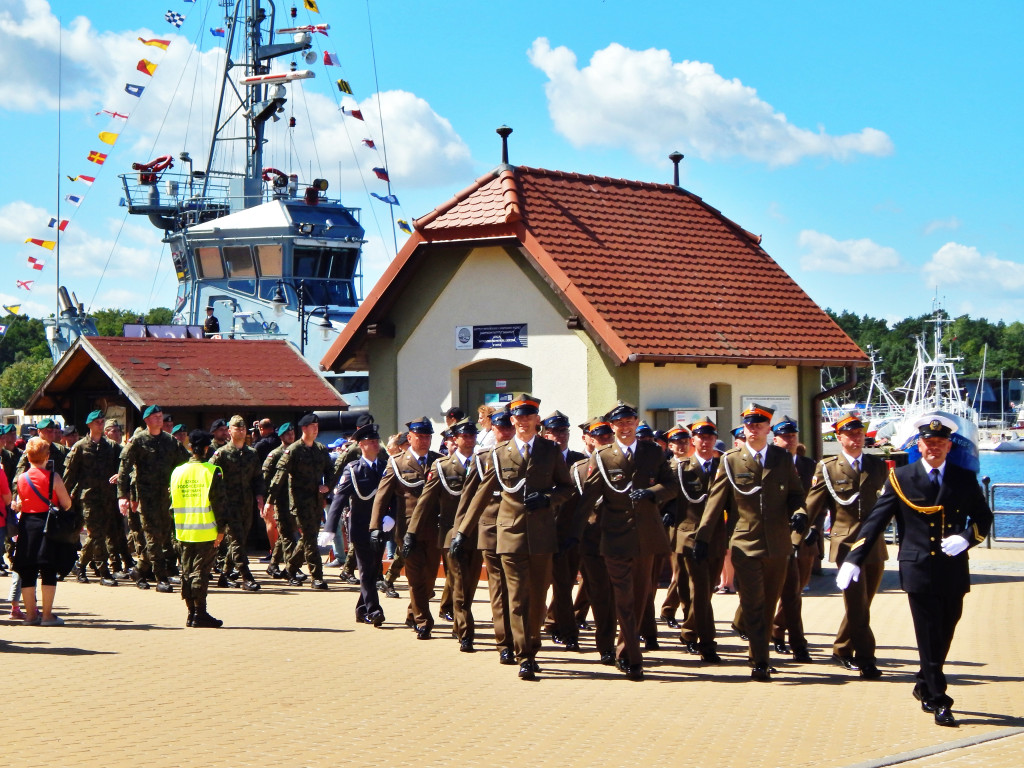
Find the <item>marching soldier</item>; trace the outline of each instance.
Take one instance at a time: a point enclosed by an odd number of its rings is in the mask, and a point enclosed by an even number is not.
[[[278,486],[272,486],[278,467],[285,450],[295,441],[295,430],[291,422],[285,422],[276,430],[281,443],[271,450],[261,467],[267,494],[263,512],[263,517],[268,529],[268,539],[272,544],[271,560],[266,573],[272,578],[288,578],[287,569],[282,569],[294,554],[295,544],[296,522],[291,512],[287,483],[282,483]],[[306,574],[297,571],[296,577],[306,578]]]
[[[379,553],[383,548],[382,528],[385,515],[395,520],[395,542],[401,541],[410,595],[406,624],[414,628],[419,640],[429,639],[434,620],[429,607],[437,575],[437,564],[440,558],[436,540],[426,535],[418,547],[414,536],[413,545],[405,552],[405,534],[409,529],[416,506],[426,480],[428,469],[441,455],[429,449],[434,427],[427,417],[407,423],[409,447],[400,454],[390,457],[375,498],[370,526],[370,537]]]
[[[115,536],[117,527],[123,528],[123,522],[118,512],[116,488],[110,481],[117,476],[121,451],[103,436],[103,412],[96,410],[87,415],[88,435],[75,443],[68,456],[65,470],[64,481],[73,503],[81,507],[84,517],[87,539],[80,552],[78,582],[88,583],[86,572],[92,562],[103,586],[116,586],[117,582],[109,571],[107,542]]]
[[[491,450],[491,460],[462,525],[468,528],[478,523],[494,492],[500,489],[501,495],[497,516],[497,550],[508,586],[510,619],[520,680],[535,680],[540,669],[534,657],[541,646],[540,632],[546,610],[546,595],[550,583],[552,554],[558,549],[553,509],[566,500],[571,492],[571,482],[565,462],[556,444],[538,437],[540,399],[524,393],[510,404],[511,419],[516,432],[513,438]]]
[[[907,593],[916,634],[920,660],[913,695],[940,726],[954,727],[958,724],[952,712],[953,699],[947,694],[947,683],[943,668],[962,609],[964,595],[971,589],[967,550],[985,540],[994,518],[973,472],[947,462],[956,424],[944,416],[928,415],[918,421],[920,460],[891,471],[879,499],[864,524],[837,576],[837,585],[844,590],[861,577],[861,569],[893,516],[899,533],[899,560],[901,585]]]
[[[839,455],[823,459],[817,466],[806,504],[812,531],[821,531],[827,511],[831,517],[830,560],[841,566],[855,541],[859,538],[863,524],[882,491],[888,472],[885,460],[863,452],[864,424],[857,416],[851,414],[832,424],[842,451]],[[875,638],[870,626],[870,606],[881,584],[887,552],[884,537],[879,536],[863,560],[861,578],[843,591],[845,612],[833,645],[833,658],[846,669],[860,671],[860,676],[866,679],[876,679],[882,675],[876,664]]]
[[[53,464],[53,469],[59,476],[63,476],[66,458],[70,451],[61,441],[62,430],[59,424],[52,419],[48,417],[43,419],[37,424],[37,435],[50,445],[49,457]],[[12,483],[12,487],[16,486],[17,477],[30,467],[27,457],[23,453],[19,458]]]
[[[680,624],[675,617],[676,610],[681,607],[684,620],[690,615],[691,601],[689,586],[683,561],[683,550],[677,546],[678,534],[678,522],[685,514],[685,509],[680,509],[681,500],[678,496],[674,501],[667,503],[662,512],[662,519],[666,526],[672,551],[669,556],[671,567],[671,578],[660,612],[660,618],[671,628],[678,629]],[[669,460],[670,469],[676,474],[680,463],[685,462],[693,451],[690,433],[684,426],[678,425],[666,432],[666,440],[671,456]],[[689,546],[692,552],[692,540]],[[660,570],[656,564],[656,572]]]
[[[711,541],[726,512],[731,519],[735,516],[730,542],[730,549],[740,595],[740,607],[748,638],[752,680],[770,681],[773,670],[769,664],[769,646],[771,622],[781,591],[792,546],[790,537],[793,530],[802,533],[806,528],[807,517],[803,509],[804,491],[792,460],[787,452],[767,442],[774,409],[754,403],[742,413],[745,443],[724,454],[706,503],[704,513],[695,535],[694,558],[698,563],[708,559]]]
[[[222,469],[226,500],[225,515],[227,519],[225,534],[227,552],[219,586],[237,586],[237,582],[232,583],[228,575],[233,569],[238,571],[242,579],[242,588],[247,591],[259,591],[260,587],[251,573],[246,548],[255,508],[263,509],[264,491],[264,481],[259,460],[255,449],[246,445],[247,429],[244,419],[238,414],[231,418],[228,429],[231,442],[215,451],[210,462]]]
[[[653,558],[669,552],[669,541],[661,519],[660,506],[676,497],[678,490],[662,449],[652,441],[637,441],[635,434],[639,419],[635,407],[621,401],[605,416],[615,434],[615,443],[596,449],[591,456],[577,517],[588,518],[600,498],[602,502],[598,517],[601,533],[600,548],[612,587],[619,630],[616,652],[617,666],[632,680],[641,680],[643,676],[642,654],[639,643],[642,615],[652,588]]]
[[[170,509],[169,483],[172,471],[187,459],[184,449],[173,437],[162,431],[162,409],[157,405],[150,405],[142,411],[147,430],[135,436],[122,452],[118,474],[118,504],[122,515],[129,515],[131,487],[133,482],[138,494],[138,511],[144,540],[138,542],[137,564],[131,575],[140,589],[149,589],[148,579],[155,575],[158,592],[167,593],[174,592],[169,582],[171,564],[167,562],[166,553],[170,548],[173,536],[173,521]]]

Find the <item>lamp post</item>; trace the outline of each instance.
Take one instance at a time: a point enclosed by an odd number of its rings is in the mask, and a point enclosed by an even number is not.
[[[297,286],[293,286],[296,290],[298,302],[298,320],[300,327],[300,353],[304,356],[306,343],[308,339],[308,326],[315,313],[322,311],[323,315],[318,325],[325,341],[328,337],[328,333],[333,330],[333,326],[328,316],[330,308],[326,305],[318,305],[307,309],[307,294],[304,280],[300,280]],[[280,317],[288,303],[284,290],[285,280],[279,279],[276,285],[275,291],[271,301],[274,306],[274,313]]]

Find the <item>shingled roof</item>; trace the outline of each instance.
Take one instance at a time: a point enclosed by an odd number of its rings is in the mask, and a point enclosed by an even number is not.
[[[29,413],[51,413],[61,393],[97,386],[97,376],[108,378],[136,407],[155,403],[167,407],[205,409],[216,408],[310,409],[343,410],[347,405],[334,388],[321,377],[290,344],[282,340],[223,340],[101,337],[81,337],[56,366],[25,407]]]
[[[352,356],[351,344],[359,345],[365,324],[373,321],[375,304],[399,283],[397,277],[422,244],[502,238],[518,239],[528,258],[615,361],[769,364],[839,365],[866,363],[866,355],[761,247],[759,240],[693,194],[675,185],[646,183],[503,164],[413,224],[416,231],[322,361],[325,366]]]

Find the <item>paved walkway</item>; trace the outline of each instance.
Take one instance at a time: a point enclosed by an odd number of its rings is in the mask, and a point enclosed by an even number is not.
[[[330,593],[267,584],[260,594],[213,590],[210,611],[226,621],[222,630],[186,630],[180,596],[63,582],[57,589],[58,612],[69,621],[63,628],[28,627],[0,620],[8,721],[2,750],[10,766],[319,766],[339,764],[406,766],[633,766],[637,765],[738,766],[1019,766],[1024,752],[1024,550],[975,550],[971,553],[975,580],[947,665],[960,729],[940,729],[910,696],[916,656],[908,605],[891,570],[875,603],[874,622],[884,678],[869,683],[827,661],[842,609],[828,568],[804,599],[804,616],[815,664],[776,663],[779,673],[771,685],[750,682],[743,644],[727,630],[736,597],[715,597],[723,665],[712,668],[681,652],[673,631],[661,626],[662,651],[648,654],[647,680],[636,684],[597,662],[590,633],[584,633],[584,654],[547,646],[538,657],[543,670],[537,683],[520,682],[515,667],[499,666],[488,623],[479,629],[477,654],[461,654],[441,621],[432,640],[420,643],[403,625],[406,598],[384,601],[389,621],[380,629],[354,624],[355,587],[341,587],[329,568]],[[477,616],[489,619],[487,604],[477,600]]]

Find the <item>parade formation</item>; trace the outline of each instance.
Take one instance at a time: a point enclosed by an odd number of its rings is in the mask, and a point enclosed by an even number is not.
[[[11,428],[3,430],[3,489],[14,492],[7,508],[7,553],[13,565],[12,617],[53,627],[64,621],[51,610],[56,582],[73,574],[79,582],[181,593],[187,628],[217,628],[223,624],[210,613],[209,588],[216,572],[218,587],[260,592],[246,546],[253,522],[263,518],[270,544],[266,577],[329,592],[320,551],[333,550],[342,583],[359,586],[356,623],[384,627],[387,598],[398,598],[394,580],[403,573],[408,583],[409,604],[389,620],[407,625],[419,641],[436,637],[435,606],[464,653],[477,652],[475,597],[479,582],[486,579],[497,660],[528,682],[544,677],[536,655],[546,640],[573,652],[593,651],[633,682],[644,679],[644,651],[658,650],[657,621],[679,630],[680,650],[711,666],[723,663],[717,651],[713,598],[722,572],[733,572],[740,603],[730,625],[747,643],[751,680],[772,681],[772,655],[812,663],[802,622],[800,596],[822,553],[836,564],[846,614],[835,632],[832,661],[868,682],[886,674],[877,658],[870,609],[889,553],[882,533],[896,520],[901,585],[908,595],[921,662],[912,695],[940,726],[956,726],[943,667],[970,583],[966,551],[986,539],[993,517],[973,473],[946,462],[955,423],[931,416],[918,424],[921,460],[895,470],[864,450],[864,424],[852,413],[834,423],[841,451],[815,464],[799,452],[797,423],[756,402],[744,410],[730,447],[720,440],[720,427],[705,416],[659,433],[640,420],[636,407],[623,401],[580,425],[585,454],[569,450],[570,421],[559,410],[542,419],[539,398],[523,393],[499,412],[480,415],[486,434],[458,408],[449,409],[438,452],[431,418],[417,417],[385,442],[368,413],[347,440],[328,447],[317,441],[319,424],[313,413],[275,428],[267,419],[250,429],[240,415],[187,434],[155,403],[142,410],[143,426],[123,444],[119,425],[96,410],[87,416],[88,434],[65,447],[59,425],[45,418],[22,453]],[[67,550],[48,531],[63,507],[80,514],[82,544]],[[663,570],[672,576],[660,611],[654,602]],[[592,616],[594,648],[582,648],[579,629],[590,626]],[[42,581],[43,611],[34,604],[36,577]],[[435,585],[443,572],[445,586],[437,604]]]

